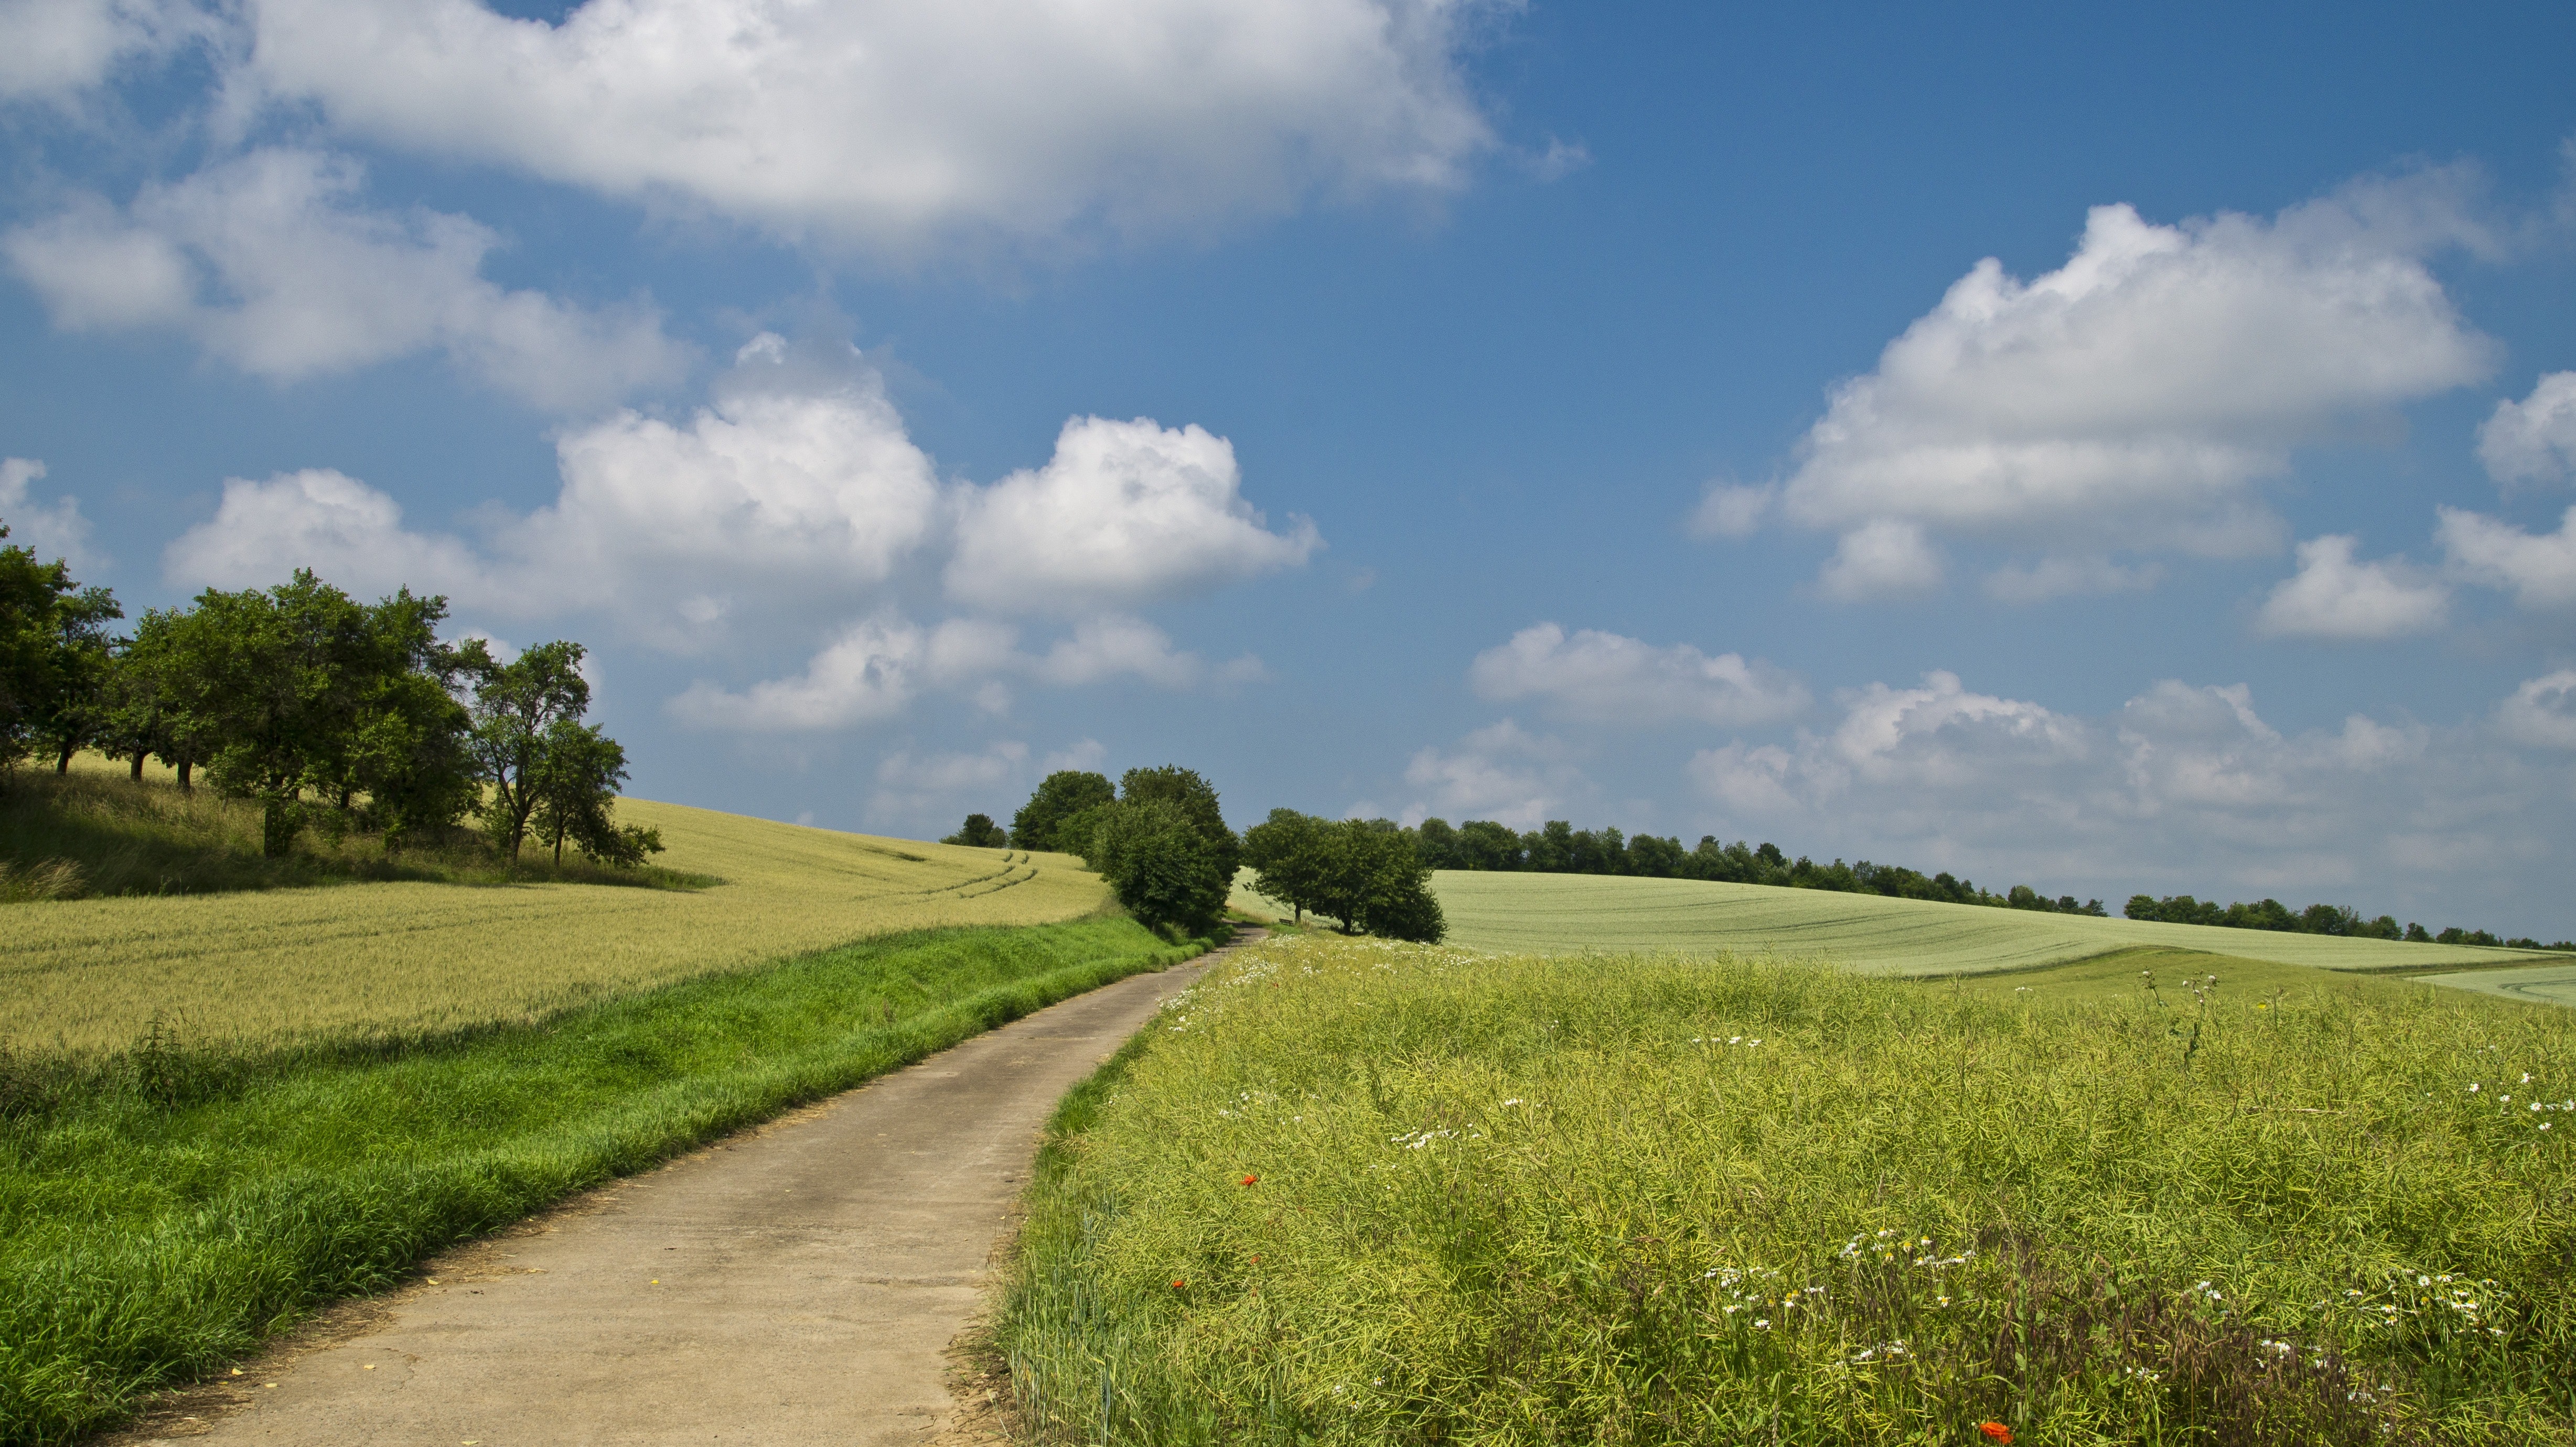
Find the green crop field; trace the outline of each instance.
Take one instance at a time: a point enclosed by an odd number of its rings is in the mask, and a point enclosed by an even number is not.
[[[1074,858],[866,837],[642,800],[623,801],[620,818],[661,830],[668,868],[719,880],[705,889],[639,889],[577,884],[355,883],[206,895],[124,897],[0,904],[0,1048],[86,1053],[127,1047],[157,1019],[205,1043],[272,1046],[310,1039],[413,1034],[535,1018],[592,1000],[904,930],[944,926],[1036,924],[1076,919],[1105,909],[1108,893]]]
[[[2549,965],[2534,965],[2452,974],[2439,974],[2416,977],[2427,982],[2507,997],[2576,1007],[2576,961]]]
[[[1867,974],[1934,975],[2025,970],[2135,949],[2196,951],[2288,965],[2363,971],[2460,971],[2539,960],[2569,964],[2567,956],[2478,947],[2410,943],[2021,911],[1864,895],[1697,881],[1557,874],[1442,871],[1433,884],[1450,926],[1449,942],[1478,950],[1539,954],[1669,952],[1762,954],[1830,962]]]
[[[1500,956],[1317,935],[1277,937],[1218,966],[1064,1107],[1049,1138],[995,1340],[1034,1440],[1068,1443],[1895,1444],[2576,1444],[2576,1156],[2576,1015],[2393,979],[2263,962],[2258,989],[2130,972],[2117,988],[2077,963],[2019,976],[1925,982],[1751,958]]]

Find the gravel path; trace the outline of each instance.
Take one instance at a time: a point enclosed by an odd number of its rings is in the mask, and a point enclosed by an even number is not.
[[[951,1390],[950,1345],[977,1312],[989,1262],[1028,1177],[1040,1131],[1056,1103],[1206,966],[1203,961],[1126,980],[1049,1008],[827,1102],[587,1195],[511,1231],[440,1257],[407,1289],[343,1308],[224,1382],[177,1397],[115,1443],[236,1443],[280,1447],[569,1447],[573,1444],[909,1444],[977,1438]]]

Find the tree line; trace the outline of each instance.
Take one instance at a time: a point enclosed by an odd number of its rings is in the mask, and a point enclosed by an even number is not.
[[[127,761],[135,780],[153,758],[175,769],[180,788],[192,791],[200,774],[222,793],[259,804],[263,855],[282,858],[307,829],[340,839],[353,832],[378,836],[389,853],[418,844],[446,843],[473,817],[495,850],[515,863],[531,838],[561,862],[567,847],[592,860],[630,867],[663,848],[656,830],[617,824],[612,804],[628,776],[623,747],[583,719],[591,702],[578,642],[541,643],[505,663],[479,638],[452,645],[439,637],[447,600],[402,591],[366,605],[304,570],[272,589],[205,590],[186,608],[147,610],[128,634],[112,629],[126,615],[109,588],[78,585],[62,560],[42,563],[25,547],[0,546],[0,771],[42,755],[62,774],[85,748]]]
[[[1251,865],[1260,891],[1297,911],[1332,918],[1345,931],[1436,943],[1446,930],[1411,834],[1384,822],[1326,821],[1280,809],[1239,837],[1224,822],[1215,789],[1193,769],[1166,767],[1128,770],[1116,788],[1100,773],[1067,769],[1050,774],[1015,815],[1005,840],[989,816],[971,815],[950,842],[1078,854],[1105,878],[1122,905],[1152,928],[1211,929],[1221,916],[1239,867]]]
[[[1538,831],[1516,832],[1500,822],[1474,819],[1454,827],[1435,816],[1411,831],[1425,865],[1434,869],[1600,874],[1758,884],[2101,917],[2107,914],[2100,900],[2077,901],[2072,895],[2051,899],[2022,884],[1997,895],[1945,871],[1928,876],[1903,866],[1836,860],[1821,865],[1804,856],[1791,860],[1774,843],[1722,842],[1708,834],[1687,851],[1677,837],[1625,836],[1616,828],[1575,830],[1567,821],[1547,821]]]
[[[2385,914],[2367,920],[2353,907],[2317,903],[2295,913],[2277,900],[2268,897],[2252,903],[2236,902],[2222,907],[2214,901],[2201,901],[2187,894],[2159,898],[2142,893],[2131,896],[2122,912],[2130,919],[2415,942],[2576,951],[2576,942],[2564,941],[2546,945],[2528,937],[2504,938],[2485,930],[2451,926],[2435,933],[2412,921],[2401,927],[2393,916]]]

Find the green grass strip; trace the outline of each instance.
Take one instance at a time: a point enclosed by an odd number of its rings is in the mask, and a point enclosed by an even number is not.
[[[1193,954],[1121,919],[1047,926],[937,930],[877,940],[749,972],[704,978],[581,1009],[540,1025],[490,1028],[437,1039],[250,1058],[192,1051],[184,1039],[159,1038],[105,1065],[0,1059],[0,1444],[63,1443],[129,1416],[153,1390],[207,1375],[330,1300],[385,1289],[432,1252],[506,1224],[565,1196],[889,1071],[1046,1005]]]

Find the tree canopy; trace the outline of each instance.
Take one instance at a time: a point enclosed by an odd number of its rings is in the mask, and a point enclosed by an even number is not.
[[[1082,838],[1059,835],[1064,823],[1078,814],[1114,803],[1117,793],[1106,776],[1090,771],[1060,770],[1047,776],[1013,818],[1009,834],[1009,844],[1020,849],[1045,852],[1081,853]]]

